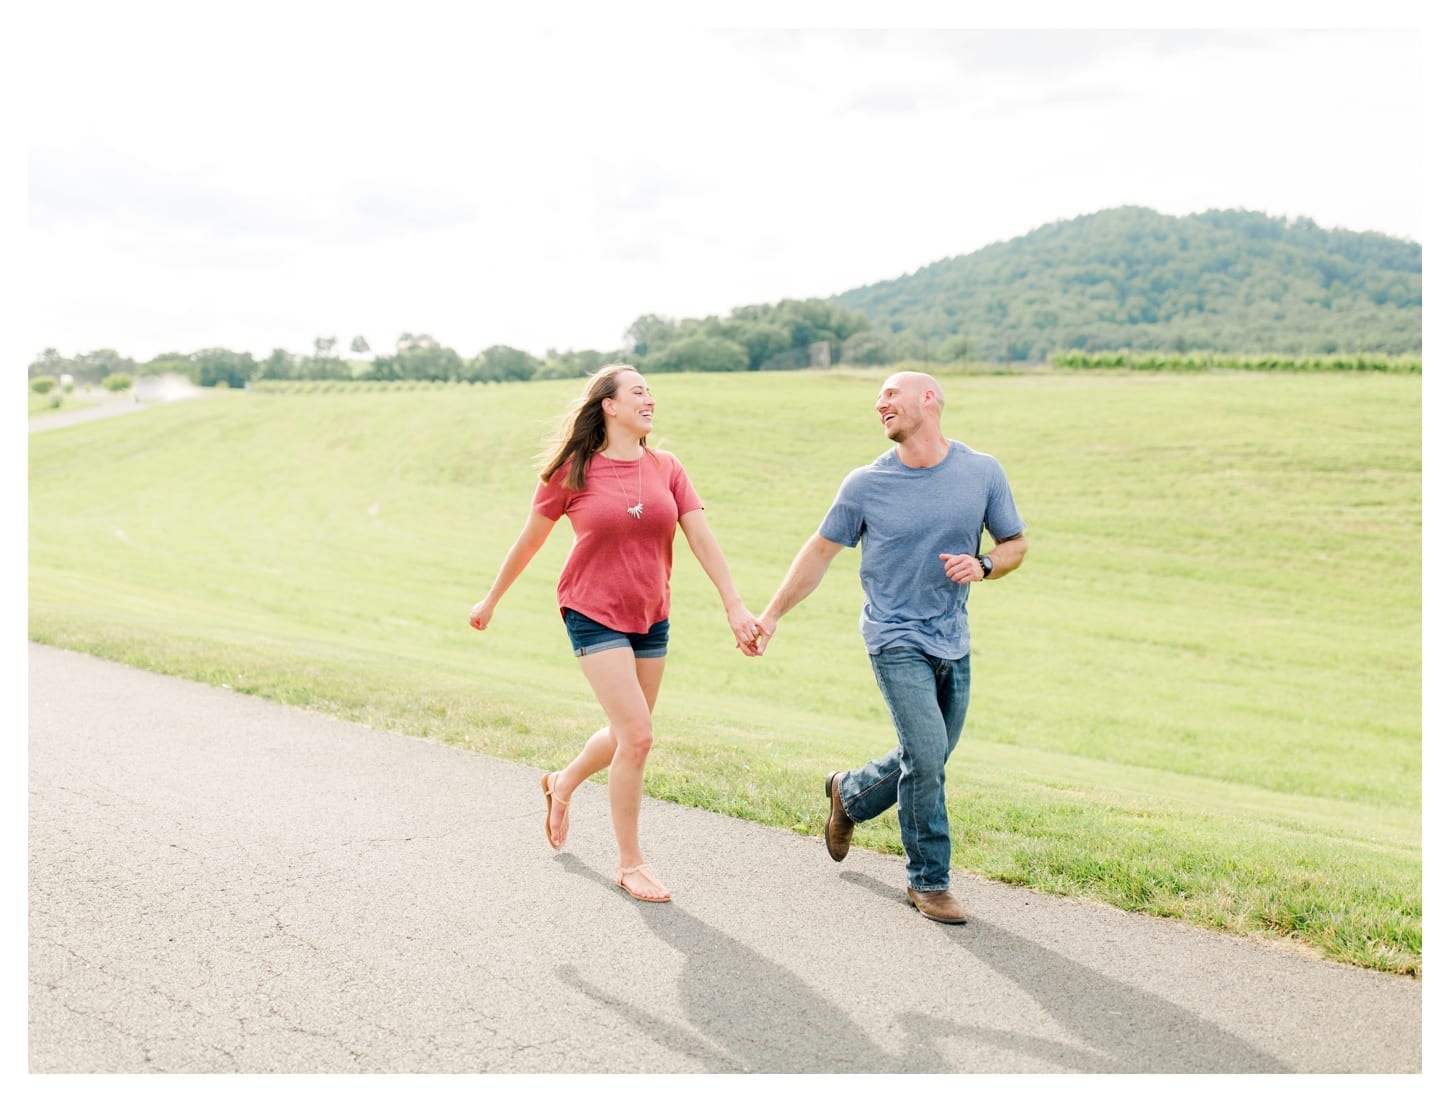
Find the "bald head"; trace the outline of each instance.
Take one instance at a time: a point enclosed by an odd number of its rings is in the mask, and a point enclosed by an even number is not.
[[[925,428],[925,439],[937,443],[941,442],[940,418],[945,401],[939,383],[931,376],[921,372],[907,372],[895,373],[884,382],[876,402],[876,409],[888,438],[899,445],[906,445]]]
[[[931,396],[929,403],[938,414],[945,408],[945,394],[937,380],[929,374],[915,371],[904,371],[891,375],[883,385],[881,396],[885,396],[889,391],[899,392],[903,398],[909,398],[916,401],[924,401],[929,392]]]

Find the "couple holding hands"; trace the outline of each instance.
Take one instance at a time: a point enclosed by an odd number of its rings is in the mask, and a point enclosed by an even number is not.
[[[575,538],[558,583],[558,602],[572,648],[608,720],[564,769],[542,776],[548,843],[557,850],[566,841],[570,795],[592,774],[608,769],[608,798],[619,854],[615,883],[639,901],[667,902],[671,895],[647,866],[638,836],[644,767],[653,739],[652,713],[662,681],[668,644],[669,582],[677,526],[719,594],[738,647],[748,656],[763,655],[783,615],[813,592],[841,548],[861,546],[860,580],[866,597],[859,622],[875,676],[896,729],[897,746],[858,769],[834,773],[825,780],[827,849],[836,862],[846,856],[854,826],[897,806],[911,903],[926,917],[945,923],[965,922],[966,910],[950,891],[950,840],[945,801],[945,764],[964,726],[970,690],[970,642],[965,604],[971,583],[999,579],[1019,567],[1027,550],[1024,528],[999,461],[942,435],[943,391],[933,377],[916,371],[891,374],[876,399],[875,411],[892,446],[872,463],[848,473],[818,530],[803,544],[766,609],[758,618],[746,609],[685,469],[674,455],[647,446],[656,404],[643,376],[628,364],[611,364],[591,375],[582,396],[567,413],[542,470],[527,522],[507,554],[490,590],[469,614],[472,628],[486,630],[501,599],[566,514]],[[995,541],[989,554],[979,554],[983,530]]]

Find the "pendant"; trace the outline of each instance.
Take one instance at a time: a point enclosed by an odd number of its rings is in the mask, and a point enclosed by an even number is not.
[[[642,502],[627,509],[628,514],[636,519],[642,518],[643,508]]]

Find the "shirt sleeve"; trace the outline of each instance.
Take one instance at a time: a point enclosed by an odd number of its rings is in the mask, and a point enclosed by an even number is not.
[[[694,489],[682,464],[677,458],[671,456],[670,490],[675,500],[678,515],[683,516],[688,513],[703,508],[704,504]]]
[[[859,488],[860,478],[858,473],[854,472],[841,483],[836,498],[819,527],[818,534],[829,541],[848,547],[856,547],[864,531],[864,500]]]
[[[536,487],[532,503],[532,509],[551,520],[556,521],[565,513],[572,492],[563,485],[567,466],[566,464],[558,469],[547,483],[541,483]]]
[[[1023,532],[1025,525],[1017,510],[1004,470],[997,464],[989,493],[985,525],[994,541],[1015,536]]]

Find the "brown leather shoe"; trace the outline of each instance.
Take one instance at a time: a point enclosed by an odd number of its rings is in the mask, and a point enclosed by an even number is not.
[[[967,913],[964,905],[953,896],[949,890],[920,892],[908,887],[907,894],[910,901],[924,916],[934,921],[951,924],[966,923]]]
[[[830,810],[825,830],[825,839],[829,855],[836,862],[842,861],[849,851],[855,823],[849,818],[839,795],[839,773],[833,773],[826,780],[826,793],[830,802]]]

